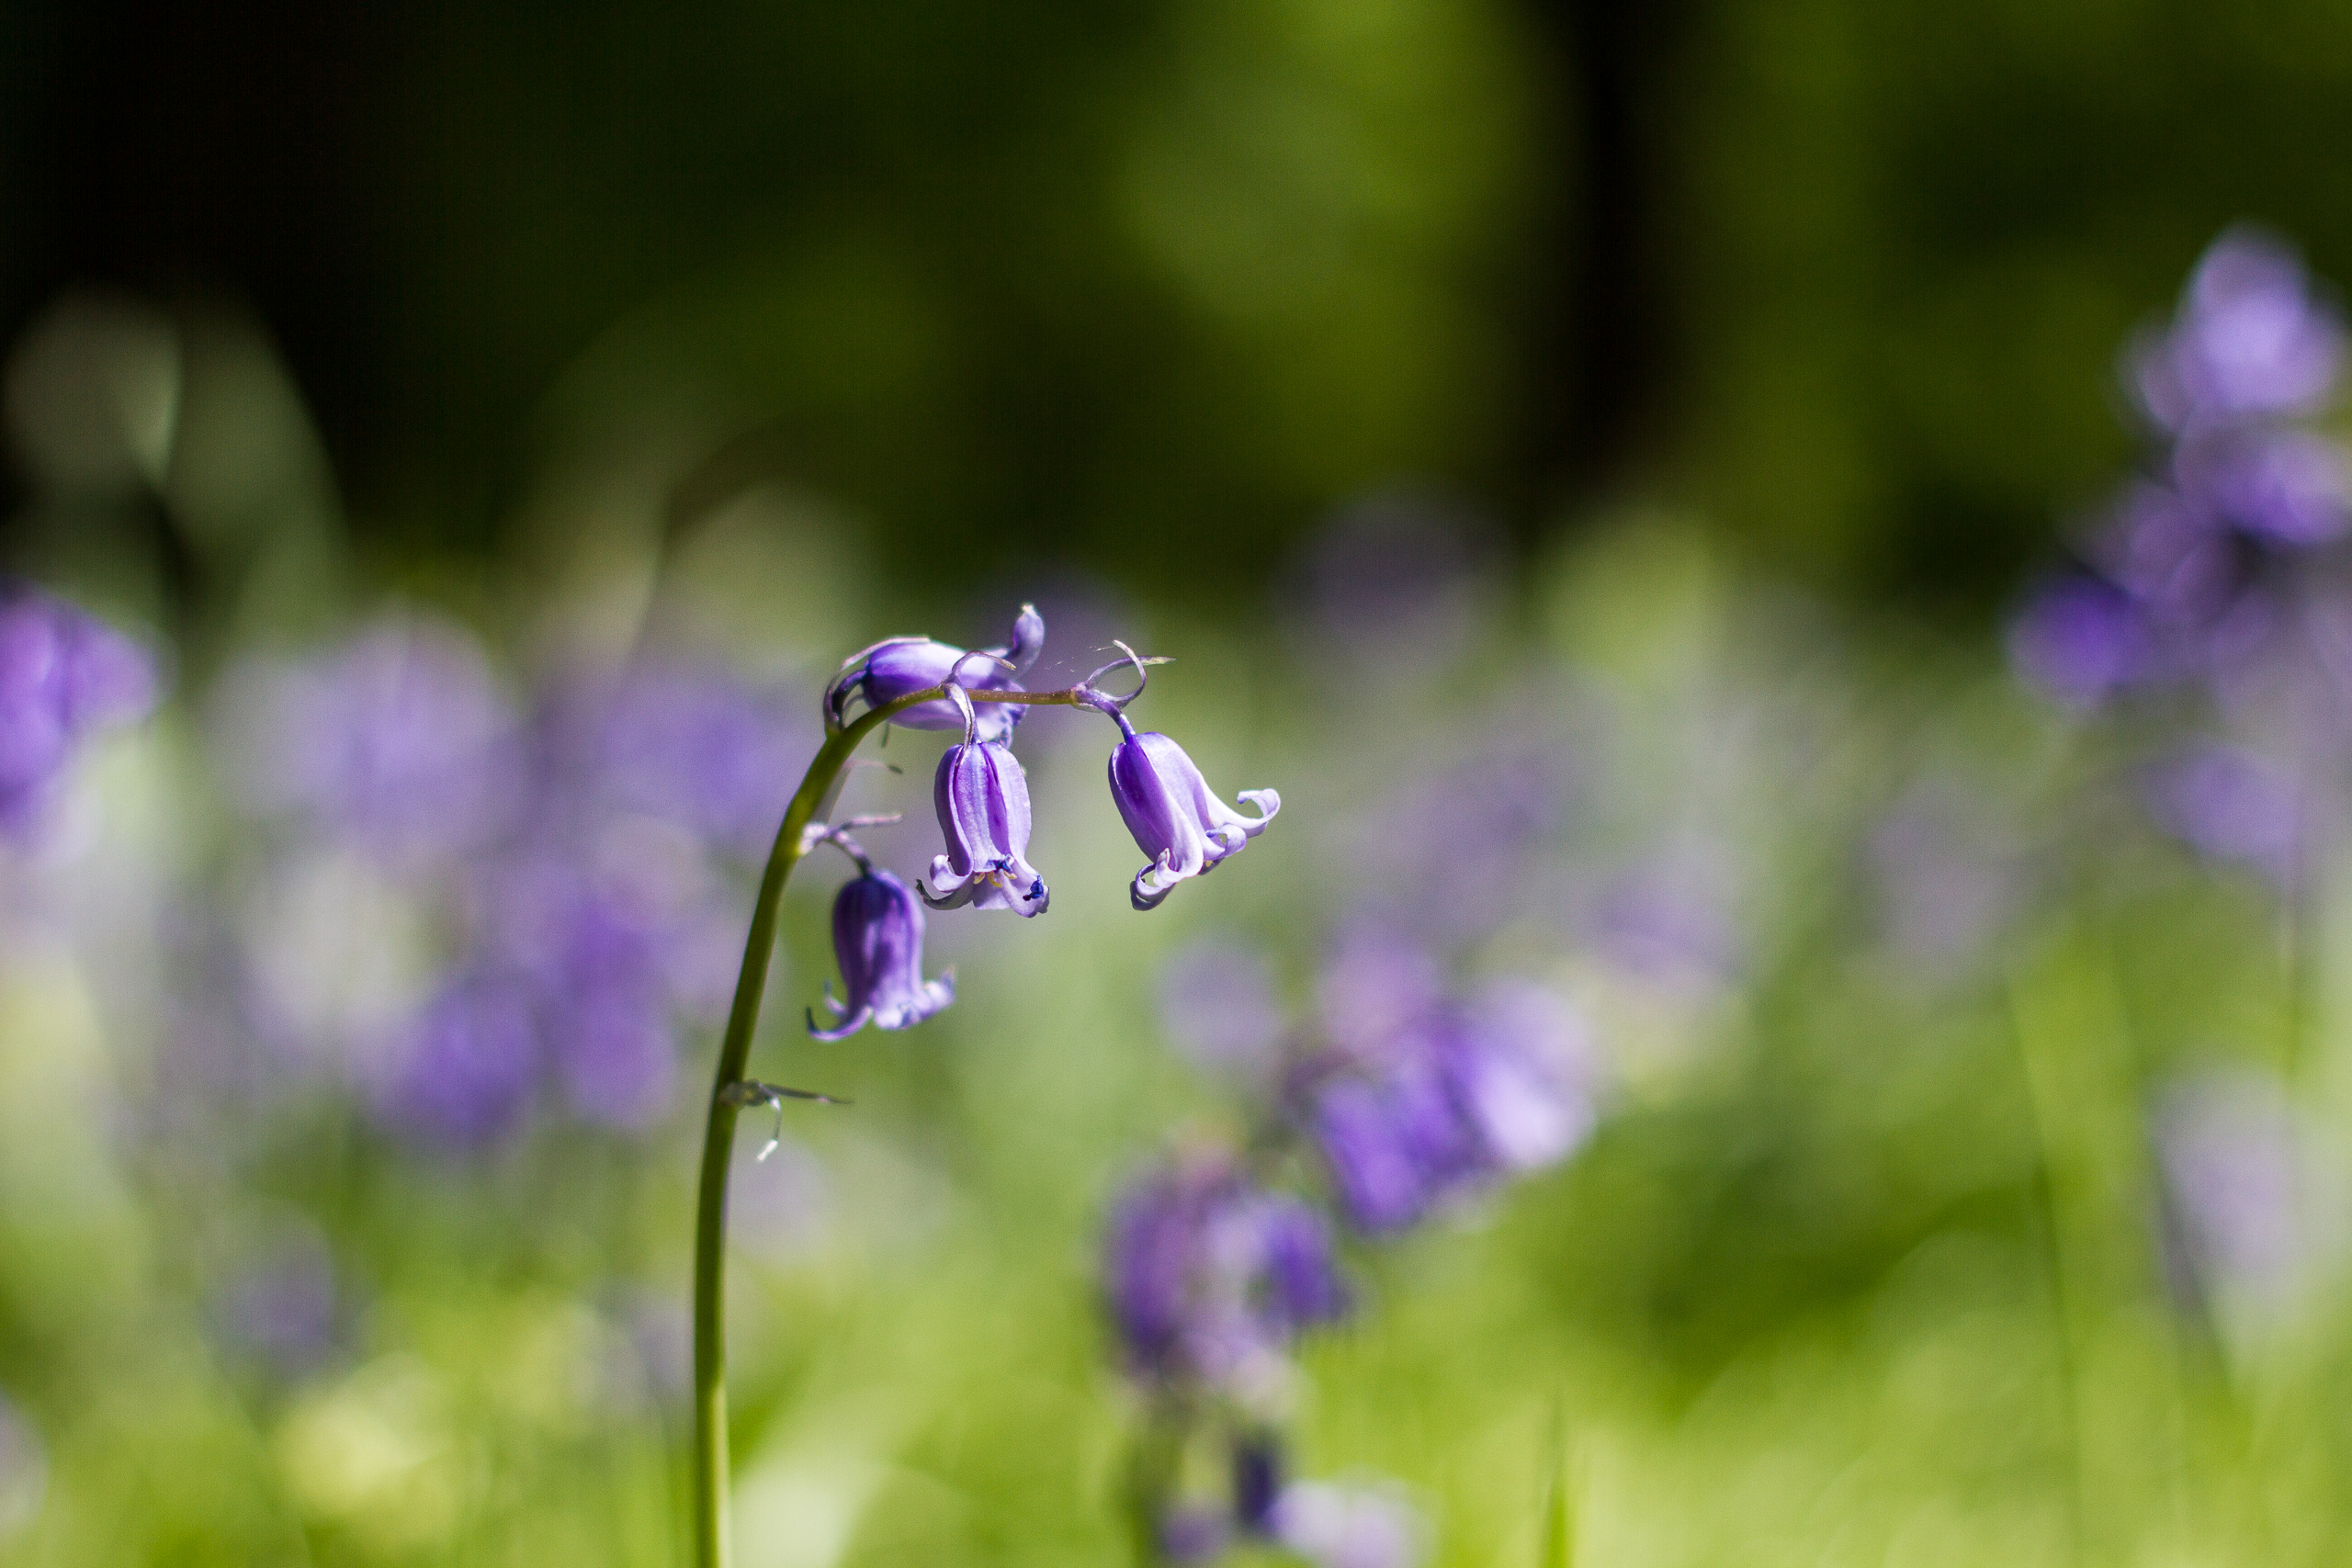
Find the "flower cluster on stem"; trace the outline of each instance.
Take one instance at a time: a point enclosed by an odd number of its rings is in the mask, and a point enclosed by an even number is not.
[[[1118,723],[1122,750],[1138,739],[1125,716],[1157,662],[1120,645],[1123,657],[1065,690],[1029,693],[1018,682],[1042,649],[1046,626],[1033,606],[1023,606],[1004,645],[974,651],[918,636],[888,638],[851,656],[824,691],[826,739],[787,808],[761,884],[709,1104],[698,1194],[694,1300],[695,1404],[693,1506],[696,1560],[702,1568],[720,1568],[728,1560],[723,1262],[727,1179],[735,1121],[746,1106],[814,1095],[753,1082],[745,1076],[783,890],[799,859],[828,842],[848,854],[859,873],[836,895],[831,930],[845,994],[825,998],[837,1021],[829,1030],[808,1016],[811,1035],[839,1041],[867,1026],[902,1030],[933,1016],[955,999],[954,976],[922,977],[923,909],[1007,909],[1033,919],[1051,902],[1044,876],[1026,860],[1033,817],[1025,776],[1012,743],[1023,710],[1035,704],[1094,708]],[[848,830],[885,820],[821,821],[860,743],[889,723],[963,732],[940,761],[933,799],[945,847],[912,894],[895,875],[876,869]],[[1173,742],[1155,735],[1154,770],[1141,782],[1112,758],[1113,797],[1152,865],[1166,872],[1148,901],[1137,891],[1137,908],[1156,907],[1170,886],[1235,853],[1280,806],[1273,791],[1250,792],[1263,818],[1242,831],[1227,827],[1197,769]],[[1124,667],[1138,677],[1134,691],[1115,695],[1098,683]],[[1217,851],[1181,852],[1174,837],[1188,829]]]

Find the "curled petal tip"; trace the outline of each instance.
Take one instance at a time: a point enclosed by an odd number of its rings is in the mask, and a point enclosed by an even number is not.
[[[838,1027],[830,1030],[819,1029],[811,1009],[807,1015],[808,1032],[811,1038],[829,1043],[845,1039],[860,1031],[873,1018],[873,1008],[866,1006],[859,1009],[844,1020]]]

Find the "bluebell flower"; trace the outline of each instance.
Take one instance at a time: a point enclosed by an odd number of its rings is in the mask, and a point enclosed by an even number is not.
[[[1349,1305],[1328,1230],[1318,1213],[1300,1200],[1259,1187],[1223,1157],[1196,1158],[1153,1171],[1131,1185],[1114,1207],[1106,1242],[1105,1270],[1110,1310],[1133,1372],[1153,1382],[1180,1389],[1210,1389],[1250,1403],[1281,1381],[1287,1347],[1300,1328],[1341,1317]]]
[[[1180,882],[1202,874],[1242,849],[1275,818],[1282,803],[1272,789],[1242,791],[1237,798],[1255,806],[1261,814],[1253,820],[1227,806],[1212,793],[1199,769],[1178,744],[1162,733],[1136,731],[1121,713],[1114,712],[1125,737],[1110,755],[1108,773],[1113,798],[1138,847],[1150,858],[1131,884],[1131,901],[1137,910],[1154,909]]]
[[[1384,1041],[1361,1040],[1303,1088],[1301,1119],[1319,1149],[1342,1213],[1357,1229],[1370,1233],[1392,1232],[1414,1224],[1445,1202],[1485,1187],[1498,1178],[1555,1163],[1583,1141],[1594,1122],[1582,1028],[1565,1004],[1538,987],[1500,986],[1472,1008],[1442,1007],[1401,1021]]]
[[[472,854],[510,829],[528,791],[521,724],[477,640],[458,626],[420,616],[395,616],[381,619],[340,648],[300,661],[254,662],[234,672],[225,693],[220,752],[239,795],[256,810],[297,812],[328,832],[396,863]]]
[[[1390,1488],[1302,1481],[1286,1486],[1271,1517],[1275,1539],[1315,1568],[1414,1568],[1427,1554],[1427,1525],[1417,1511]]]
[[[1283,1486],[1283,1458],[1279,1439],[1271,1431],[1251,1427],[1236,1434],[1229,1448],[1233,1519],[1247,1533],[1261,1536],[1272,1533],[1274,1513]]]
[[[152,661],[142,649],[105,624],[52,596],[21,584],[0,585],[0,826],[21,832],[38,819],[82,739],[97,728],[141,716],[153,701],[155,678]]]
[[[1025,773],[1006,743],[969,738],[943,754],[934,779],[934,804],[947,849],[933,860],[923,897],[934,908],[1012,909],[1028,918],[1044,912],[1050,902],[1046,884],[1024,859],[1033,824]]]
[[[1019,690],[1018,678],[1035,661],[1044,643],[1045,625],[1033,605],[1023,605],[1005,645],[971,651],[921,636],[887,638],[852,656],[825,691],[825,710],[836,727],[845,720],[847,701],[854,694],[872,709],[952,679],[970,691]],[[934,699],[900,712],[891,722],[911,728],[946,730],[967,728],[966,712],[950,699]],[[1007,740],[1025,710],[1017,704],[985,704],[977,722],[978,739]]]
[[[454,1147],[479,1146],[494,1141],[514,1128],[526,1104],[537,1070],[538,1041],[528,999],[518,987],[468,975],[451,982],[412,1020],[395,1046],[387,1078],[379,1087],[378,1108],[386,1120],[429,1141]]]
[[[2190,278],[2171,328],[2142,344],[2134,356],[2133,378],[2143,405],[2160,426],[2172,433],[2252,418],[2314,412],[2334,389],[2342,356],[2345,328],[2335,310],[2316,295],[2297,257],[2280,243],[2251,230],[2227,231],[2208,249]]]
[[[2154,652],[2144,615],[2132,597],[2107,581],[2087,576],[2061,579],[2034,592],[2010,626],[2007,649],[2017,672],[2049,697],[2071,709],[2089,709],[2146,675]]]
[[[2148,803],[2160,823],[2206,856],[2249,864],[2285,886],[2296,882],[2305,844],[2303,792],[2296,778],[2278,764],[2243,748],[2208,742],[2185,749],[2157,764],[2145,782]]]
[[[2184,497],[2211,513],[2216,521],[2272,547],[2296,548],[2324,543],[2342,536],[2352,517],[2346,503],[2352,482],[2342,450],[2335,442],[2307,431],[2233,429],[2184,439],[2174,454],[2173,468]]]
[[[819,1031],[812,1012],[808,1022],[812,1036],[828,1042],[847,1037],[870,1022],[883,1030],[901,1030],[925,1020],[955,1000],[953,972],[926,982],[922,974],[924,914],[922,905],[896,874],[869,867],[842,886],[833,905],[832,931],[837,960],[842,971],[846,999],[836,1002],[827,988],[826,1003],[840,1022],[836,1029]]]

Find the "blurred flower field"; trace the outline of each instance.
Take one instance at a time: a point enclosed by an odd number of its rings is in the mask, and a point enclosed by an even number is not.
[[[485,569],[355,547],[299,396],[254,330],[100,295],[64,301],[14,350],[6,411],[54,537],[93,540],[0,609],[0,1563],[640,1563],[684,1561],[693,1142],[762,857],[823,724],[819,697],[851,651],[918,627],[977,647],[1031,599],[1046,628],[1031,689],[1076,682],[1129,643],[1159,654],[1148,710],[1220,792],[1278,785],[1282,818],[1151,912],[1102,770],[1117,736],[1099,715],[1037,707],[1017,732],[1052,908],[1035,920],[933,915],[923,976],[956,965],[953,1006],[829,1041],[801,1021],[835,976],[826,880],[792,887],[752,1070],[852,1102],[754,1111],[735,1151],[732,1282],[736,1554],[751,1567],[1138,1561],[1412,1564],[2321,1563],[2352,1547],[2350,1380],[2352,869],[2346,864],[2346,462],[2328,423],[2343,345],[2335,308],[2278,241],[2233,231],[2123,363],[2150,454],[2019,608],[2006,646],[1826,604],[1742,564],[1698,518],[1625,507],[1532,560],[1512,557],[1454,496],[1398,488],[1331,516],[1267,603],[1159,602],[1062,570],[941,604],[897,598],[824,497],[760,479],[676,502],[712,430],[657,424],[563,444],[521,504],[514,556]],[[941,742],[901,727],[844,792],[876,865],[913,886],[939,850],[925,784]]]

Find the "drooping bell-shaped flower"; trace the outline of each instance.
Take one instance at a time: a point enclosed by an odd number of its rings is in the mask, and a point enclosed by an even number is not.
[[[1133,1373],[1150,1383],[1177,1389],[1214,1388],[1248,1403],[1280,1382],[1285,1351],[1300,1329],[1344,1316],[1350,1300],[1320,1213],[1296,1197],[1261,1188],[1226,1156],[1216,1156],[1155,1168],[1127,1188],[1111,1215],[1103,1259],[1107,1303]]]
[[[977,721],[964,743],[949,748],[941,760],[934,780],[934,801],[947,852],[933,858],[923,897],[933,908],[1008,908],[1027,917],[1044,912],[1049,904],[1048,888],[1025,856],[1032,826],[1031,806],[1023,769],[1006,743],[975,739]]]
[[[836,726],[844,720],[846,704],[853,694],[874,709],[953,678],[968,691],[1019,690],[1018,679],[1037,659],[1045,636],[1044,622],[1033,605],[1023,605],[1007,643],[992,648],[968,650],[922,637],[899,637],[883,640],[849,658],[828,688],[824,699],[828,716]],[[898,714],[890,722],[914,729],[951,730],[967,727],[967,714],[954,701],[943,698],[919,704]],[[1017,704],[982,704],[976,721],[978,739],[1008,739],[1025,709]]]
[[[1113,798],[1136,841],[1150,860],[1131,883],[1131,901],[1138,911],[1155,908],[1180,882],[1203,874],[1246,846],[1280,812],[1280,795],[1272,789],[1242,791],[1237,798],[1257,807],[1260,814],[1254,820],[1226,805],[1212,793],[1199,769],[1175,741],[1160,732],[1136,732],[1122,715],[1116,715],[1125,736],[1109,759],[1108,773]]]
[[[888,871],[868,869],[842,887],[834,903],[831,930],[847,999],[835,1000],[827,987],[826,1002],[840,1022],[832,1031],[819,1031],[811,1013],[808,1031],[817,1039],[831,1041],[845,1038],[870,1022],[881,1030],[903,1030],[928,1018],[955,1000],[953,973],[927,981],[922,976],[924,912],[920,903],[899,877]]]

